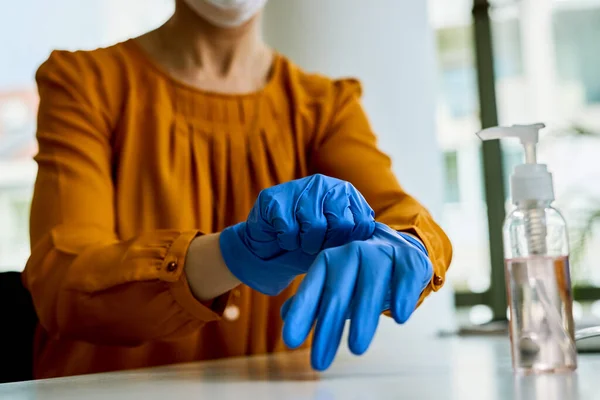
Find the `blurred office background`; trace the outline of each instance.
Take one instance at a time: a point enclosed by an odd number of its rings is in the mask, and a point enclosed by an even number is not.
[[[264,16],[264,33],[267,41],[305,68],[334,76],[357,76],[364,84],[364,103],[384,151],[392,156],[397,174],[405,188],[423,201],[440,221],[453,240],[455,255],[446,288],[431,297],[403,332],[449,330],[458,322],[481,324],[500,317],[489,294],[504,283],[492,278],[485,187],[499,182],[484,182],[481,145],[474,135],[481,126],[472,9],[474,0],[378,0],[270,0]],[[494,0],[490,9],[495,81],[487,82],[495,87],[499,124],[544,122],[549,126],[540,149],[540,160],[548,162],[554,175],[558,200],[570,223],[577,227],[583,210],[592,209],[596,198],[600,198],[599,165],[594,156],[600,149],[600,140],[564,135],[577,126],[600,133],[600,54],[597,43],[600,32],[600,0]],[[28,215],[36,169],[34,161],[37,96],[33,77],[36,69],[52,49],[91,49],[124,40],[160,25],[173,11],[173,0],[59,0],[55,1],[25,0],[0,4],[0,270],[22,270],[29,256]],[[576,319],[600,317],[600,250],[600,237],[592,227],[590,240],[573,273],[576,288]],[[502,143],[502,172],[506,189],[511,170],[523,157],[518,143]],[[398,331],[385,328],[377,338],[392,338]]]

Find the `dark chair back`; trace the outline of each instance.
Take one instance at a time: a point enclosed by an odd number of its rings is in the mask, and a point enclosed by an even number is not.
[[[21,280],[21,274],[17,272],[0,273],[0,383],[29,380],[33,379],[33,341],[37,322],[37,318],[30,294],[24,287]]]

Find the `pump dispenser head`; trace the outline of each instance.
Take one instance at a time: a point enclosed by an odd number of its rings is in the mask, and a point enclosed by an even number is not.
[[[483,141],[499,139],[511,137],[519,138],[525,150],[525,164],[516,166],[511,179],[511,187],[512,199],[515,204],[528,201],[554,201],[554,195],[552,179],[552,175],[547,169],[546,164],[537,164],[537,158],[536,149],[539,137],[539,131],[546,126],[541,123],[529,125],[515,125],[508,127],[494,127],[483,130],[477,133],[478,137]]]

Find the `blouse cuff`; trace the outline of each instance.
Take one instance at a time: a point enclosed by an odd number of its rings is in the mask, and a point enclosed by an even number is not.
[[[201,302],[195,298],[191,291],[187,277],[183,270],[188,248],[192,240],[198,235],[198,231],[192,231],[188,232],[183,232],[173,243],[168,253],[162,263],[164,267],[161,270],[168,272],[170,268],[178,271],[164,280],[170,283],[170,291],[177,304],[194,317],[204,322],[216,321],[220,319],[228,302],[230,293],[228,292],[210,301],[205,302]]]

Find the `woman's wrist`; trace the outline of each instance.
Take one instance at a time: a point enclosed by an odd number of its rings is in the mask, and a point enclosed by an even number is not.
[[[186,257],[184,270],[187,278],[190,289],[195,298],[202,302],[211,300],[227,292],[241,283],[229,270],[223,259],[219,243],[220,233],[198,236],[190,244]]]

